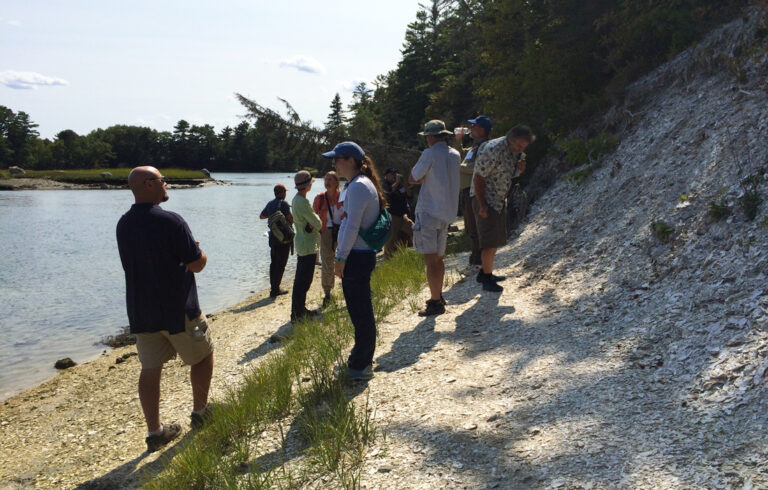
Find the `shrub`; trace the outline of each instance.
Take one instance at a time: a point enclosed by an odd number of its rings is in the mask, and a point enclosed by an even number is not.
[[[656,221],[653,226],[654,233],[657,239],[664,243],[668,243],[671,239],[672,235],[675,229],[663,221]]]

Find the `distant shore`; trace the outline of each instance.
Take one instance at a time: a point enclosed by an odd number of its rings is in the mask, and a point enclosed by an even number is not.
[[[127,178],[131,168],[103,168],[103,169],[39,170],[27,170],[20,174],[12,175],[9,170],[0,170],[0,190],[10,191],[17,190],[76,190],[99,189],[127,189]],[[189,188],[224,184],[211,178],[208,171],[168,168],[160,170],[167,179],[169,188]]]
[[[43,178],[36,178],[16,177],[8,179],[0,179],[0,191],[37,190],[80,190],[97,189],[95,190],[111,189],[118,190],[127,188],[127,183],[118,184],[110,182],[74,182],[60,181]],[[182,179],[178,180],[169,180],[168,189],[179,188],[186,188],[205,187],[217,185],[227,185],[223,182],[211,179]]]

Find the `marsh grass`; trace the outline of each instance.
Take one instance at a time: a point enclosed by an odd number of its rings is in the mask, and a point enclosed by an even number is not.
[[[175,456],[165,462],[163,471],[156,475],[145,473],[143,487],[151,489],[230,488],[294,488],[322,476],[332,476],[343,488],[358,488],[366,447],[378,436],[367,396],[354,401],[348,392],[350,383],[342,366],[353,336],[353,329],[345,308],[335,301],[324,312],[322,320],[298,321],[282,349],[250,369],[240,386],[232,387],[215,408],[210,423],[192,435]],[[418,293],[426,282],[423,258],[412,250],[400,250],[391,258],[378,264],[371,281],[374,310],[377,321],[381,321],[396,305]],[[274,468],[261,468],[251,463],[259,456],[254,449],[267,428],[276,425],[281,435],[281,464]],[[291,418],[303,441],[309,446],[301,451],[289,446],[282,427]],[[301,471],[293,471],[286,463],[289,452],[295,457],[298,450],[305,459]]]
[[[27,170],[24,175],[12,177],[7,170],[0,170],[0,179],[17,178],[35,178],[52,180],[60,182],[75,183],[100,183],[105,182],[111,184],[125,184],[131,169],[127,168],[104,168],[102,169],[64,170]],[[171,182],[181,180],[181,181],[207,179],[201,171],[173,168],[159,169],[161,173]],[[103,172],[108,172],[113,175],[110,177],[104,178],[100,177]]]

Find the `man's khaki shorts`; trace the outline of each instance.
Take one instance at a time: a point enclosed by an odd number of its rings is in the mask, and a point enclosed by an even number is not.
[[[419,253],[424,254],[435,254],[442,257],[445,253],[447,244],[448,224],[440,221],[428,215],[420,214],[417,213],[413,227],[413,241],[415,250]]]
[[[205,315],[201,314],[197,319],[190,320],[185,316],[185,331],[171,336],[167,330],[156,332],[136,334],[136,344],[139,360],[143,369],[150,369],[160,367],[170,360],[175,358],[178,353],[185,365],[193,365],[197,364],[213,352],[213,344]],[[193,334],[195,325],[204,332],[204,336],[197,337]]]

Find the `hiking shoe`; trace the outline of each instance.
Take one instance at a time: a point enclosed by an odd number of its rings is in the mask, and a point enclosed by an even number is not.
[[[288,292],[289,291],[280,289],[281,290],[274,290],[270,292],[270,297],[274,297],[273,298],[278,296],[288,294]]]
[[[358,370],[347,367],[347,373],[350,379],[354,381],[364,381],[372,379],[374,376],[372,365],[367,365],[363,370]]]
[[[493,274],[485,274],[481,269],[478,273],[475,280],[479,283],[483,283],[489,280],[495,282],[499,282],[505,280],[507,276],[497,276]]]
[[[156,451],[177,437],[181,431],[180,425],[176,424],[172,424],[168,425],[162,425],[163,429],[162,432],[146,437],[145,441],[147,445],[147,452],[152,452]]]
[[[190,417],[190,424],[191,428],[196,430],[200,429],[210,420],[212,413],[212,404],[208,403],[205,407],[201,413],[191,412]]]
[[[441,293],[440,300],[441,304],[444,306],[448,305],[447,304],[447,301],[445,299],[442,295]]]
[[[423,317],[430,316],[439,315],[445,313],[445,307],[441,300],[427,300],[425,309],[418,312],[418,315]]]
[[[487,280],[482,283],[482,288],[484,291],[495,292],[501,292],[503,291],[503,287],[499,285],[495,282],[491,280]]]
[[[322,308],[324,309],[328,307],[331,303],[332,301],[332,297],[329,295],[325,295],[325,296],[322,303]]]

